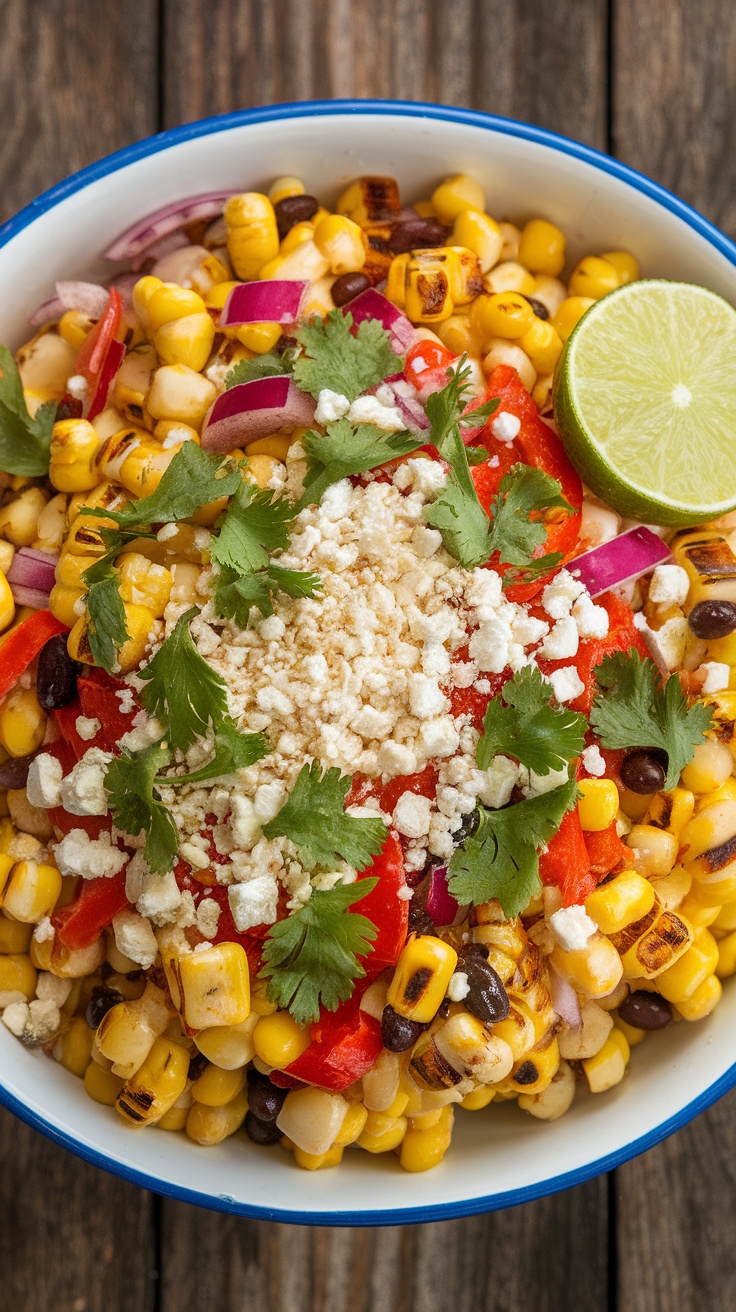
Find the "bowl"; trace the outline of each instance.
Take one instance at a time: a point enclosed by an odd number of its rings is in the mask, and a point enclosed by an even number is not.
[[[0,340],[16,348],[28,334],[28,314],[51,293],[56,278],[110,276],[100,253],[130,222],[175,199],[224,187],[264,188],[276,175],[297,173],[319,197],[333,200],[348,180],[363,172],[395,175],[409,203],[450,172],[468,172],[483,184],[494,216],[521,219],[543,213],[566,231],[572,265],[583,253],[623,247],[638,255],[644,275],[700,282],[736,303],[736,247],[701,216],[652,181],[583,145],[531,126],[470,111],[414,103],[335,101],[275,106],[217,117],[171,130],[115,153],[54,187],[0,228]],[[348,1153],[338,1170],[301,1172],[281,1150],[255,1147],[242,1134],[215,1148],[201,1149],[179,1134],[126,1128],[110,1109],[90,1101],[78,1080],[42,1054],[25,1049],[0,1025],[0,1101],[23,1120],[95,1165],[160,1193],[223,1211],[287,1222],[340,1225],[392,1224],[434,1220],[493,1210],[558,1191],[619,1165],[674,1132],[736,1084],[731,1038],[736,1029],[736,987],[728,988],[718,1009],[702,1023],[672,1025],[635,1050],[630,1077],[604,1097],[581,1097],[568,1115],[551,1125],[535,1121],[508,1103],[486,1113],[458,1114],[453,1144],[442,1165],[425,1175],[402,1173],[394,1157]]]

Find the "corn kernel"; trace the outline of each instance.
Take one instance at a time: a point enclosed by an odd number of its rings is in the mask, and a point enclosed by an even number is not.
[[[255,354],[264,354],[274,349],[282,334],[281,324],[264,322],[244,325],[230,329],[225,329],[226,334],[232,334],[242,345]]]
[[[247,1019],[250,1009],[249,971],[247,957],[241,945],[236,943],[220,943],[204,950],[164,959],[164,966],[173,1000],[191,1029],[205,1029],[215,1025],[238,1025]]]
[[[454,1108],[450,1105],[443,1107],[434,1125],[425,1129],[417,1128],[413,1125],[408,1128],[401,1143],[401,1151],[398,1159],[403,1169],[416,1173],[430,1169],[439,1164],[450,1145],[454,1120]]]
[[[21,992],[28,1001],[34,998],[36,989],[37,973],[30,957],[23,953],[9,953],[0,955],[0,994]]]
[[[732,774],[734,761],[727,745],[716,740],[705,740],[695,746],[692,760],[682,771],[681,780],[684,787],[697,794],[709,793],[720,787]]]
[[[341,194],[336,205],[337,212],[348,216],[362,227],[374,224],[389,222],[398,217],[401,205],[397,183],[393,177],[365,175],[353,181]],[[313,217],[317,220],[318,214]]]
[[[189,1053],[185,1048],[165,1037],[158,1037],[154,1042],[143,1063],[127,1082],[116,1102],[117,1111],[126,1119],[137,1125],[145,1125],[153,1123],[172,1107],[185,1088],[189,1063]]]
[[[484,278],[484,284],[488,292],[492,294],[500,294],[515,291],[525,296],[533,295],[535,281],[533,275],[515,260],[504,260],[493,268]]]
[[[471,314],[471,323],[474,318],[485,339],[490,336],[513,340],[523,337],[533,325],[535,317],[534,312],[528,300],[517,291],[494,293],[475,302]]]
[[[280,243],[279,253],[282,257],[288,255],[304,242],[313,240],[314,236],[315,227],[314,223],[305,221],[294,225]]]
[[[189,1106],[181,1106],[174,1104],[156,1123],[157,1129],[173,1132],[179,1132],[185,1129],[190,1110]]]
[[[600,933],[590,939],[584,949],[565,951],[556,943],[551,958],[553,964],[577,991],[592,999],[604,997],[615,988],[622,976],[623,968],[621,958],[613,943]],[[498,1027],[493,1028],[498,1033]]]
[[[519,345],[530,358],[535,369],[541,374],[550,378],[550,386],[552,374],[563,348],[562,340],[549,322],[535,317],[531,326],[522,336],[519,340]]]
[[[693,1022],[704,1018],[711,1013],[721,1000],[722,994],[722,986],[719,979],[714,975],[710,975],[688,999],[676,1004],[676,1009],[684,1020]]]
[[[276,471],[279,467],[279,461],[270,455],[249,453],[245,470],[245,477],[246,481],[254,483],[262,490],[268,487]]]
[[[582,1061],[582,1065],[591,1093],[603,1093],[621,1082],[625,1074],[630,1055],[629,1044],[621,1029],[614,1027],[603,1046],[595,1056]]]
[[[309,1030],[298,1026],[295,1020],[285,1011],[278,1011],[270,1015],[261,1016],[253,1032],[253,1042],[256,1054],[266,1065],[279,1069],[283,1069],[294,1061],[309,1047],[312,1040]]]
[[[173,365],[182,364],[196,371],[203,369],[212,350],[215,332],[214,324],[208,312],[203,307],[202,311],[173,319],[163,324],[154,334],[154,346],[165,364]]]
[[[369,1112],[366,1119],[366,1124],[362,1132],[355,1142],[360,1147],[373,1154],[377,1154],[393,1151],[402,1141],[407,1131],[408,1123],[407,1118],[402,1116],[393,1118],[381,1113]]]
[[[580,261],[573,272],[569,282],[569,292],[572,297],[590,297],[595,300],[600,298],[619,286],[619,276],[613,265],[603,258],[594,256],[587,256]]]
[[[601,254],[601,258],[611,264],[616,271],[620,285],[627,284],[638,279],[640,275],[639,266],[635,257],[626,251],[608,251]]]
[[[495,1088],[491,1085],[486,1085],[472,1091],[464,1096],[460,1105],[466,1110],[473,1111],[480,1110],[489,1105],[495,1095]]]
[[[0,706],[0,743],[12,757],[23,757],[31,754],[41,745],[45,733],[47,717],[38,702],[35,690],[16,687],[5,699]]]
[[[455,218],[452,235],[452,244],[464,247],[473,253],[479,260],[481,272],[486,273],[494,266],[500,257],[502,245],[502,238],[498,224],[488,215],[472,208],[461,211]]]
[[[215,1107],[222,1106],[231,1101],[245,1086],[245,1072],[243,1068],[227,1070],[211,1064],[194,1083],[191,1089],[192,1097],[198,1102],[208,1106]]]
[[[244,1067],[254,1056],[253,1032],[258,1019],[255,1003],[257,999],[253,998],[251,1015],[239,1025],[227,1026],[215,1026],[200,1031],[195,1037],[195,1042],[198,1049],[214,1066],[230,1071]]]
[[[305,194],[305,186],[301,180],[293,176],[285,175],[275,179],[268,191],[268,198],[274,206],[281,200],[291,197]]]
[[[291,442],[290,436],[273,435],[273,436],[258,439],[247,444],[246,451],[249,460],[256,455],[264,455],[283,463],[286,459]]]
[[[48,496],[40,487],[32,486],[22,491],[15,499],[7,503],[0,511],[0,535],[18,548],[31,546],[36,538],[38,519],[48,500]]]
[[[114,1106],[124,1086],[124,1081],[109,1070],[102,1069],[94,1060],[89,1062],[84,1074],[84,1088],[89,1097],[101,1104],[107,1106]]]
[[[646,824],[661,828],[678,837],[693,815],[695,804],[694,794],[685,788],[677,787],[666,792],[654,794],[648,808],[643,817]]]
[[[117,570],[120,582],[119,587],[121,597],[127,604],[147,607],[155,618],[161,617],[169,601],[172,584],[172,577],[170,571],[162,566],[151,563],[146,557],[136,552],[129,552],[118,557]]]
[[[451,269],[447,254],[434,252],[420,252],[412,254],[406,266],[405,307],[407,316],[415,323],[431,324],[439,323],[453,314],[454,304],[451,293]]]
[[[732,932],[718,942],[718,962],[715,972],[719,979],[729,978],[736,973],[736,932]]]
[[[627,837],[628,846],[638,852],[637,861],[642,871],[649,877],[657,877],[668,874],[675,864],[677,858],[678,842],[674,835],[650,825],[640,824],[633,826]]]
[[[356,1141],[360,1136],[365,1126],[368,1114],[368,1110],[361,1102],[350,1104],[341,1128],[333,1144],[333,1148],[342,1148]]]
[[[233,267],[238,278],[248,280],[255,278],[265,264],[277,256],[279,248],[278,230],[273,205],[267,197],[259,193],[249,192],[230,198],[225,205],[224,214],[227,230],[227,248]]]
[[[607,779],[581,779],[578,786],[580,795],[577,806],[581,826],[584,831],[597,832],[607,829],[616,817],[619,806],[618,791],[614,782]]]
[[[220,1107],[210,1107],[195,1102],[187,1114],[185,1129],[188,1138],[203,1146],[214,1146],[233,1134],[242,1126],[248,1109],[246,1092],[242,1091],[230,1103]]]
[[[620,1016],[616,1016],[616,1026],[621,1030],[628,1042],[630,1047],[637,1046],[646,1038],[648,1031],[631,1025],[626,1022]]]
[[[360,270],[364,264],[368,249],[368,244],[362,229],[350,218],[340,215],[330,215],[316,225],[314,233],[314,242],[318,249],[328,259],[330,272],[336,275]]]
[[[296,1162],[302,1169],[312,1170],[327,1169],[338,1165],[342,1162],[343,1148],[334,1144],[332,1148],[321,1154],[308,1154],[296,1145],[294,1149],[294,1158]]]
[[[9,919],[0,914],[0,954],[26,954],[29,949],[34,925]],[[2,876],[3,862],[11,863],[11,859],[0,855],[0,893],[2,889]]]
[[[387,1001],[401,1015],[419,1022],[428,1022],[433,1019],[445,995],[448,984],[457,963],[457,953],[448,943],[433,937],[411,938],[403,950],[388,991]]]
[[[38,923],[53,910],[61,889],[61,875],[55,866],[48,864],[38,864],[32,860],[21,860],[14,867],[3,897],[3,907],[7,914],[22,922],[33,924]]]
[[[481,353],[482,341],[472,329],[467,313],[462,315],[454,315],[439,324],[437,330],[437,334],[441,342],[456,355],[466,354],[472,357],[476,357]]]
[[[15,616],[15,604],[11,588],[6,579],[5,573],[0,570],[0,631],[7,629],[12,623]]]
[[[517,344],[501,338],[492,338],[484,344],[485,353],[482,362],[484,372],[488,377],[498,365],[508,365],[516,371],[523,385],[527,391],[531,392],[537,380],[537,374],[528,356]]]
[[[77,492],[90,490],[96,486],[99,480],[95,464],[95,458],[100,445],[100,439],[92,424],[82,418],[58,421],[53,427],[50,448],[49,478],[55,487],[64,492]]]
[[[621,955],[625,977],[629,979],[647,978],[652,979],[671,966],[687,951],[694,937],[691,925],[678,913],[660,910],[656,902],[653,908],[639,921],[627,926],[619,933],[611,936],[611,940]]]
[[[406,303],[406,283],[407,271],[410,257],[407,252],[396,256],[392,259],[388,269],[386,291],[387,298],[400,308],[404,308]]]
[[[450,225],[464,210],[485,211],[485,198],[483,190],[475,180],[463,174],[457,174],[449,177],[434,190],[431,197],[431,203],[437,216],[443,224]]]
[[[692,944],[678,961],[657,976],[657,991],[669,1001],[677,1004],[688,1000],[708,977],[713,974],[718,964],[718,945],[706,927],[696,930]]]
[[[628,870],[618,875],[612,880],[591,893],[585,901],[585,908],[588,914],[595,922],[603,934],[617,933],[627,925],[640,919],[647,914],[654,905],[655,895],[653,888],[649,881],[634,871]]]
[[[579,295],[574,296],[569,295],[561,304],[550,321],[564,344],[579,321],[594,302],[594,297]]]
[[[74,1016],[55,1044],[53,1054],[57,1061],[78,1078],[83,1078],[90,1063],[93,1038],[93,1033],[82,1016]]]
[[[559,227],[544,219],[537,218],[529,221],[521,232],[518,255],[519,262],[534,273],[557,277],[564,267],[566,244],[565,236]]]
[[[198,432],[201,428],[204,416],[218,394],[214,383],[185,364],[169,364],[158,368],[154,374],[146,400],[147,407],[153,419],[178,421],[190,425]]]

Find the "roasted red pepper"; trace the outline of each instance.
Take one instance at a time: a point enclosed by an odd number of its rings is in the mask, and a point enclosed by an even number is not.
[[[558,885],[562,895],[562,902],[565,907],[582,903],[597,885],[598,877],[593,874],[578,813],[576,808],[565,814],[559,829],[549,842],[546,851],[541,852],[539,858],[540,877],[545,885]]]
[[[605,607],[609,617],[609,632],[603,639],[581,640],[576,658],[551,661],[543,658],[538,659],[539,668],[546,675],[553,670],[574,664],[585,691],[569,703],[571,709],[589,714],[591,709],[596,690],[595,669],[606,655],[619,651],[628,651],[633,648],[643,656],[650,656],[640,634],[634,624],[633,613],[628,605],[613,593],[609,592],[596,598],[596,604]]]
[[[425,400],[428,395],[443,388],[448,384],[448,368],[458,359],[449,349],[438,343],[427,341],[420,341],[410,348],[405,357],[404,375],[420,395],[420,399]]]
[[[5,696],[36,657],[49,639],[59,634],[68,632],[66,626],[56,619],[49,610],[39,610],[20,623],[17,628],[5,638],[0,646],[0,697]]]
[[[605,876],[630,864],[634,858],[631,849],[621,840],[616,831],[615,819],[606,829],[596,832],[584,831],[584,840],[592,872],[598,883]]]
[[[128,905],[125,889],[125,869],[110,878],[98,878],[83,881],[79,894],[73,902],[52,914],[52,922],[63,945],[71,950],[87,947],[96,941],[104,929],[110,925],[114,916]]]
[[[77,687],[82,714],[87,718],[99,720],[101,726],[93,741],[94,745],[111,752],[117,751],[120,738],[131,730],[134,718],[139,708],[137,704],[129,711],[123,711],[118,693],[125,692],[134,696],[128,685],[115,679],[99,668],[93,668],[79,677]]]
[[[367,956],[360,958],[369,979],[374,978],[386,967],[395,965],[406,942],[408,927],[409,899],[401,896],[407,889],[402,848],[398,838],[390,831],[382,851],[375,859],[373,863],[358,875],[358,879],[378,876],[378,883],[362,900],[354,905],[353,911],[366,917],[376,926],[378,933],[373,943],[373,950]]]
[[[112,288],[104,311],[80,348],[75,362],[74,373],[85,378],[87,385],[86,416],[91,422],[104,408],[110,383],[121,361],[124,350],[121,343],[114,345],[122,319],[123,301],[118,289]],[[112,349],[112,357],[109,365],[108,358]]]
[[[382,1049],[381,1025],[377,1020],[360,1009],[360,998],[355,994],[334,1012],[326,1012],[310,1027],[312,1042],[303,1054],[286,1068],[285,1074],[306,1083],[333,1090],[343,1090],[358,1080],[372,1068]]]

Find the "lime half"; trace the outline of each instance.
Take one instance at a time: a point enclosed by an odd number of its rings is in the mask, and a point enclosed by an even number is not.
[[[592,491],[625,516],[668,525],[698,524],[736,507],[736,311],[724,299],[699,286],[663,280],[641,280],[615,290],[591,306],[570,335],[560,361],[555,388],[554,414],[569,456]]]

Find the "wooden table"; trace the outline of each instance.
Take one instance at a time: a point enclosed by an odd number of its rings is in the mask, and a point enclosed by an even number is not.
[[[736,228],[736,5],[725,0],[298,0],[0,0],[0,221],[67,172],[164,127],[234,108],[288,100],[345,96],[414,98],[480,108],[540,124],[609,151],[664,183],[734,236]],[[0,1116],[0,1312],[300,1312],[469,1311],[600,1312],[731,1312],[736,1307],[733,1224],[736,1207],[736,1091],[670,1140],[614,1173],[557,1196],[495,1215],[391,1230],[311,1229],[233,1219],[149,1195],[80,1162],[3,1112]]]

